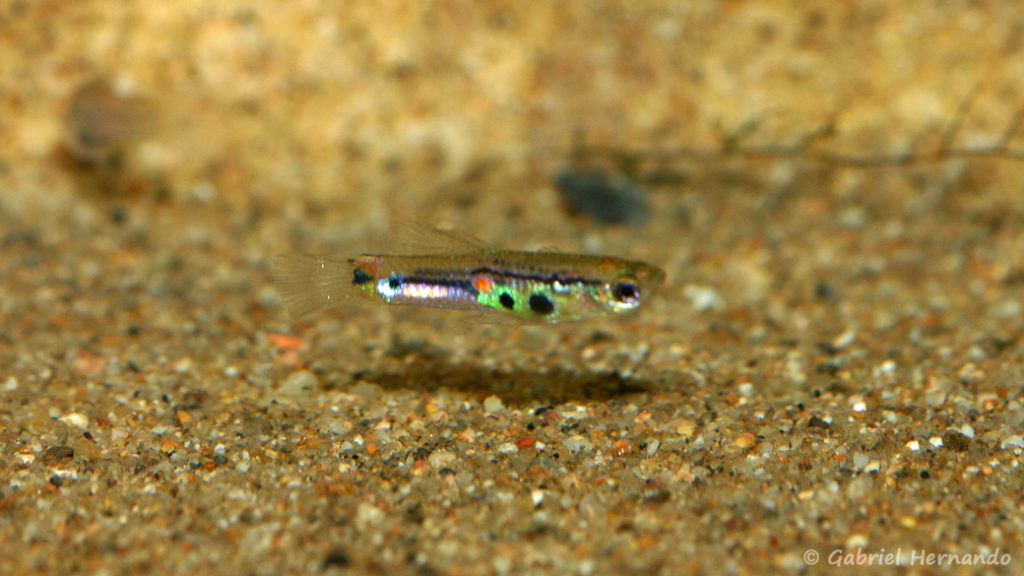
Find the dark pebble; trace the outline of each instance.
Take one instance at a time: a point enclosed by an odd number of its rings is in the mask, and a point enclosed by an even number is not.
[[[828,361],[817,364],[815,368],[816,372],[833,376],[840,370],[840,366],[838,362],[832,361]]]
[[[957,452],[964,452],[969,448],[970,440],[968,437],[955,430],[948,430],[942,435],[943,446]]]
[[[44,464],[55,464],[61,461],[73,458],[75,453],[73,448],[69,446],[54,446],[47,449],[42,453],[41,460]]]
[[[610,174],[602,169],[574,169],[563,171],[555,177],[554,182],[571,211],[584,214],[603,223],[636,225],[644,223],[647,218],[648,205],[644,191],[622,174]]]
[[[831,425],[826,421],[815,415],[811,417],[808,423],[808,428],[813,428],[830,429]]]
[[[838,298],[839,294],[837,289],[829,283],[820,280],[815,286],[815,294],[819,299],[830,300],[834,300]]]
[[[325,569],[333,567],[343,568],[348,567],[351,563],[350,559],[346,551],[337,548],[330,551],[325,557],[323,561],[323,568]]]

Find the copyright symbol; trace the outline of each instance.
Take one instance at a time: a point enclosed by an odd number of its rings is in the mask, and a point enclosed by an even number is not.
[[[803,556],[804,562],[808,565],[815,565],[819,562],[820,558],[819,553],[815,550],[811,549],[804,552]]]

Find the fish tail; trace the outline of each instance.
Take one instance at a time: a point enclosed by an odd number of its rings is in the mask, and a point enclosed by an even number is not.
[[[283,254],[275,257],[273,261],[273,269],[274,283],[283,303],[293,318],[298,318],[346,303],[351,298],[363,295],[362,282],[353,282],[353,265],[349,261],[304,254]]]

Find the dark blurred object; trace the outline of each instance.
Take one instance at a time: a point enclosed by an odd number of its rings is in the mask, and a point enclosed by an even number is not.
[[[156,116],[154,107],[144,99],[118,94],[103,80],[93,80],[80,87],[72,96],[65,121],[65,148],[72,158],[81,164],[117,169],[123,163],[125,153],[155,132]]]
[[[604,169],[590,167],[568,169],[556,175],[554,182],[572,211],[585,214],[603,223],[637,225],[644,223],[647,218],[648,204],[643,190],[626,176],[620,173],[610,173]]]
[[[158,107],[149,99],[123,94],[104,80],[89,80],[76,90],[70,100],[64,122],[63,145],[56,150],[55,160],[75,177],[83,194],[108,199],[123,199],[147,197],[163,200],[169,196],[169,190],[160,170],[146,163],[141,152],[143,143],[164,135]],[[123,218],[123,212],[116,209],[111,212],[115,222]]]

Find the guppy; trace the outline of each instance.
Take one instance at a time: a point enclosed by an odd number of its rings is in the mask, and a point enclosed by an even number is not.
[[[385,303],[502,313],[519,319],[558,322],[596,317],[633,310],[648,300],[664,282],[665,272],[646,263],[613,257],[563,253],[555,251],[536,252],[500,250],[488,247],[478,240],[448,231],[429,229],[423,231],[443,240],[443,252],[404,254],[363,254],[353,258],[337,258],[309,255],[279,255],[274,261],[276,287],[285,305],[296,318],[339,305],[376,301]]]

